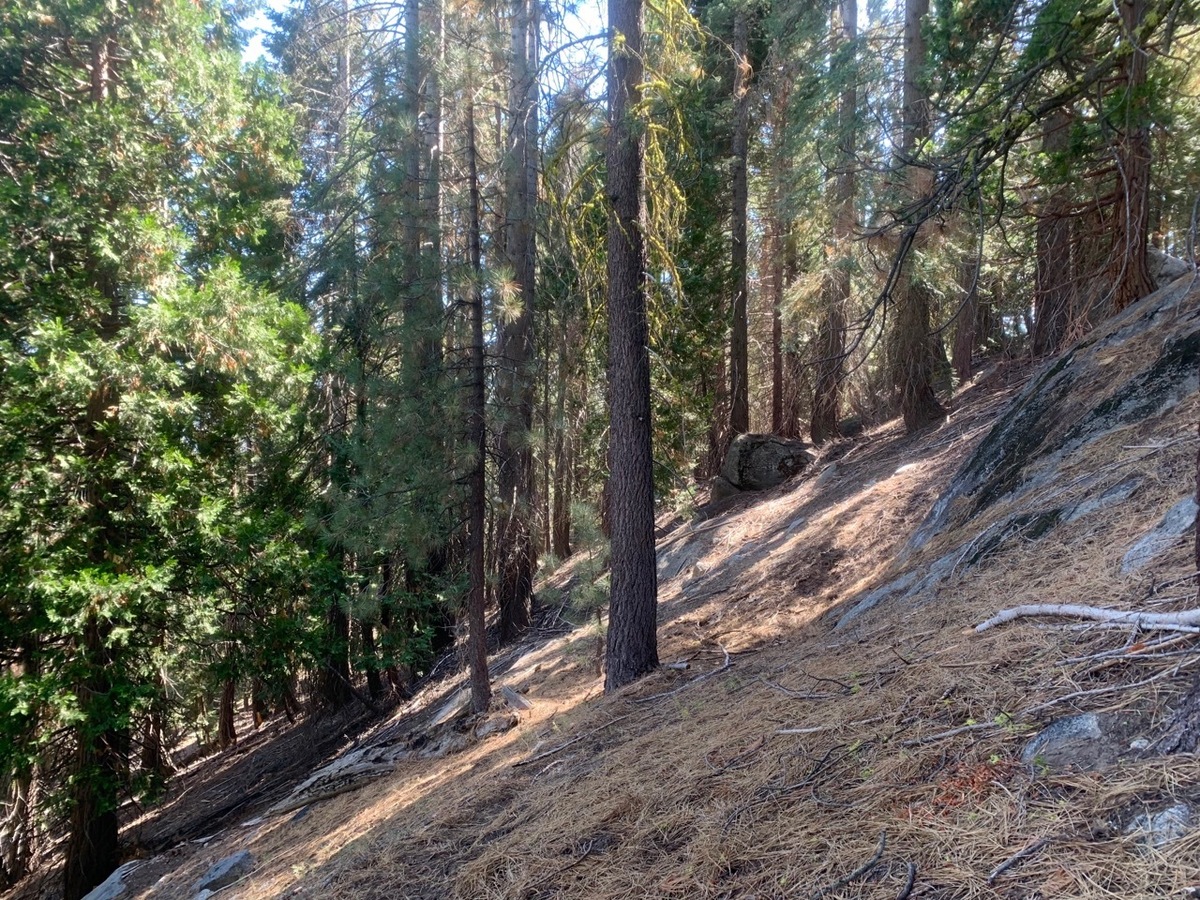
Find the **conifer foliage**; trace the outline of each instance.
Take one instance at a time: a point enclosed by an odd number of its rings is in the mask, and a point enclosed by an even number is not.
[[[152,790],[164,774],[169,682],[191,678],[190,637],[289,615],[286,582],[267,585],[254,552],[266,543],[287,542],[289,522],[270,515],[263,494],[286,474],[295,415],[305,397],[311,336],[304,311],[271,291],[287,230],[287,191],[295,170],[277,92],[263,72],[242,71],[232,23],[219,9],[171,2],[146,5],[56,4],[6,6],[0,46],[3,192],[3,328],[0,349],[0,483],[4,677],[0,687],[5,825],[4,876],[12,881],[30,865],[37,827],[27,799],[38,794],[67,822],[65,896],[79,898],[108,874],[118,861],[117,808],[132,790]]]

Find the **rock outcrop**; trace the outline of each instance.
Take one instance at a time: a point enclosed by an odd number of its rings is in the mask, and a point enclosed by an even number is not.
[[[214,893],[242,879],[254,869],[256,862],[253,854],[247,850],[243,850],[217,862],[197,881],[193,888],[193,892],[200,894],[207,892]]]
[[[949,528],[960,526],[997,503],[1021,501],[1025,509],[1068,516],[1074,510],[1044,509],[1034,498],[1062,480],[1063,461],[1116,430],[1166,413],[1200,387],[1200,286],[1188,275],[1134,304],[1055,359],[1031,380],[966,462],[909,543],[910,550],[918,550]],[[1094,479],[1100,488],[1102,472]]]
[[[951,575],[965,573],[1011,543],[1036,542],[1057,528],[1135,498],[1144,487],[1143,475],[1081,464],[1092,445],[1167,414],[1200,388],[1200,282],[1189,273],[1128,308],[1043,367],[1009,405],[951,481],[907,543],[887,583],[853,600],[838,612],[835,627],[845,629],[881,603],[920,602]],[[1189,496],[1172,498],[1159,523],[1125,550],[1123,575],[1144,570],[1186,537],[1196,521],[1196,507]],[[969,539],[944,547],[932,559],[927,550],[946,534],[975,532]]]

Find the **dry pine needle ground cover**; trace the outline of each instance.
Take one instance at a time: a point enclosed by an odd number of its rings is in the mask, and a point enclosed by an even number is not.
[[[1020,369],[1000,369],[965,392],[948,424],[910,439],[894,424],[833,450],[809,475],[753,500],[741,499],[711,519],[683,524],[662,542],[660,653],[664,662],[688,662],[688,669],[667,669],[608,699],[595,670],[595,624],[524,649],[496,681],[524,691],[533,704],[516,728],[445,759],[400,763],[393,777],[249,828],[235,827],[185,858],[142,897],[179,898],[210,863],[245,846],[255,852],[257,871],[226,892],[240,898],[747,898],[1179,898],[1200,881],[1200,832],[1152,852],[1120,832],[1129,808],[1200,795],[1200,762],[1189,755],[1127,763],[1100,774],[1053,774],[1019,764],[1021,747],[1046,721],[1074,711],[1121,709],[1158,723],[1200,668],[1199,640],[1187,634],[1152,652],[1124,630],[1051,620],[1021,620],[978,636],[970,628],[1003,607],[1024,603],[1084,603],[1161,611],[1195,605],[1189,536],[1134,576],[1119,572],[1123,552],[1194,486],[1196,396],[1164,415],[1097,441],[1069,460],[1069,470],[1104,474],[1093,494],[1134,471],[1144,479],[1135,497],[1032,539],[1016,535],[927,591],[882,604],[841,631],[832,626],[853,597],[971,540],[1012,509],[993,509],[898,566],[899,551],[952,475],[1026,377]],[[836,454],[836,475],[816,477]]]

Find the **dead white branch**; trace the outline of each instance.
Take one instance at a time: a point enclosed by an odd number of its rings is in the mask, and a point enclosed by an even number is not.
[[[1171,630],[1194,629],[1200,626],[1200,609],[1186,610],[1173,613],[1152,613],[1110,609],[1086,605],[1066,604],[1033,604],[1013,607],[1002,611],[975,627],[976,634],[1024,617],[1041,617],[1050,616],[1083,619],[1100,622],[1130,625],[1147,630]]]

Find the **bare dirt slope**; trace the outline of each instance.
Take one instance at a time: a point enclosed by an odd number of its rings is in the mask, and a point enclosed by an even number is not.
[[[660,655],[687,668],[665,669],[618,695],[604,698],[596,670],[597,626],[544,634],[505,657],[495,677],[533,702],[516,727],[439,759],[403,759],[386,779],[294,812],[226,826],[214,839],[147,862],[132,896],[181,899],[212,862],[246,847],[255,855],[255,871],[218,895],[242,898],[894,898],[1181,897],[1200,880],[1200,831],[1153,850],[1121,831],[1136,810],[1200,796],[1200,762],[1192,755],[1126,759],[1100,772],[1053,771],[1018,761],[1024,743],[1050,720],[1080,710],[1122,709],[1135,732],[1151,739],[1200,666],[1200,645],[1191,633],[1146,634],[1059,619],[1023,619],[978,635],[971,628],[1000,609],[1022,603],[1079,603],[1159,611],[1196,606],[1190,533],[1160,538],[1140,566],[1122,571],[1128,551],[1195,487],[1197,401],[1194,359],[1166,373],[1157,399],[1134,414],[1112,398],[1169,354],[1169,340],[1194,333],[1198,294],[1186,284],[1142,303],[1075,353],[1079,367],[1047,413],[1029,416],[1007,437],[991,430],[1060,383],[1052,367],[995,366],[960,394],[945,426],[907,439],[896,423],[829,449],[806,477],[678,527],[660,540]],[[399,718],[381,730],[416,727]],[[1114,410],[1100,428],[1084,423]]]

